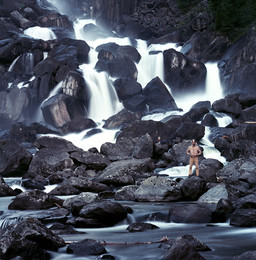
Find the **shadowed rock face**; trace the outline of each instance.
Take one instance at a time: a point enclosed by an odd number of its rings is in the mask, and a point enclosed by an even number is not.
[[[164,54],[164,77],[165,81],[169,86],[174,94],[190,93],[196,90],[203,89],[205,88],[206,70],[205,65],[197,60],[192,59],[187,57],[181,53],[173,49],[169,49],[164,51],[163,56]]]
[[[254,50],[256,46],[255,33],[256,35],[254,28],[250,30],[236,42],[231,46],[219,62],[220,73],[225,93],[228,94],[240,92],[249,93],[255,95],[256,93],[256,88],[254,83],[256,78],[255,70],[256,66]]]

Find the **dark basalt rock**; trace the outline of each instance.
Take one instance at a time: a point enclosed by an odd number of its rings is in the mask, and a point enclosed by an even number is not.
[[[143,94],[144,94],[146,98],[146,102],[149,107],[150,111],[158,109],[169,110],[177,110],[178,108],[175,102],[175,101],[170,93],[167,89],[163,82],[161,81],[159,77],[156,77],[149,82],[143,90]]]
[[[17,256],[22,256],[26,259],[50,259],[49,254],[44,250],[57,251],[61,247],[65,247],[65,243],[63,239],[55,235],[38,220],[32,218],[28,218],[21,221],[17,224],[8,230],[1,236],[0,245],[0,249],[5,257],[9,259],[13,258]]]
[[[158,229],[160,228],[155,225],[148,223],[133,223],[129,225],[126,229],[127,230],[130,232],[141,232],[154,229]]]
[[[120,204],[116,202],[106,201],[102,201],[104,202],[97,202],[89,204],[88,204],[81,209],[79,214],[81,218],[90,219],[94,219],[101,222],[103,226],[111,226],[119,222],[127,217],[127,212],[124,207]]]
[[[136,80],[124,78],[120,78],[116,80],[115,80],[113,84],[116,90],[119,100],[123,101],[142,92],[142,86]]]
[[[100,255],[105,253],[107,252],[104,246],[99,242],[95,240],[91,239],[84,239],[84,240],[74,243],[73,243],[67,247],[66,251],[68,254],[72,254],[78,256],[96,255]]]
[[[194,92],[195,90],[204,89],[205,87],[206,72],[206,68],[204,64],[196,60],[187,57],[181,53],[173,49],[169,49],[164,51],[163,56],[164,54],[164,79],[171,89],[172,93],[176,95],[180,95],[185,93]]]
[[[46,209],[54,207],[58,205],[62,206],[63,200],[48,194],[42,191],[37,190],[33,190],[31,191],[27,191],[20,194],[15,197],[13,201],[9,204],[8,208],[12,210],[16,209],[19,210],[31,210]]]
[[[252,95],[256,95],[256,89],[254,83],[256,79],[255,68],[256,64],[255,63],[254,54],[253,49],[254,51],[256,45],[255,34],[255,29],[251,28],[248,32],[236,41],[227,51],[218,64],[220,70],[220,74],[225,94],[228,94],[240,92],[246,93]]]
[[[32,154],[26,150],[24,146],[20,145],[17,141],[8,139],[1,139],[0,142],[0,175],[6,177],[17,176],[21,176],[27,171],[30,164],[32,158]]]

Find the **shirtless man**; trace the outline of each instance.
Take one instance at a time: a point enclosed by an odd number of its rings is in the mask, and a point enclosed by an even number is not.
[[[189,176],[191,176],[192,172],[192,167],[194,163],[196,167],[196,176],[199,176],[199,171],[198,160],[198,156],[202,153],[201,150],[198,145],[197,145],[195,140],[193,138],[192,143],[188,148],[186,152],[189,156],[190,154],[189,169]]]

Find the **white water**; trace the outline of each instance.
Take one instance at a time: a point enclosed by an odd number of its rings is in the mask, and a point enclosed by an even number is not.
[[[25,32],[22,32],[26,35],[36,39],[41,39],[46,41],[48,40],[52,40],[56,39],[56,36],[52,30],[48,28],[44,27],[34,26],[36,27],[31,27],[23,31]]]

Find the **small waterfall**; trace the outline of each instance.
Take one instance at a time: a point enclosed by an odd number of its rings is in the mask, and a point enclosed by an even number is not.
[[[174,49],[178,51],[180,50],[180,47],[176,47],[176,43],[160,44],[153,44],[149,46],[147,46],[147,42],[142,40],[137,40],[137,49],[138,51],[141,55],[141,59],[139,63],[137,66],[138,73],[138,77],[137,81],[141,84],[143,88],[154,78],[158,76],[162,81],[163,83],[164,81],[164,68],[163,55],[163,51],[169,49]]]
[[[89,88],[90,95],[90,99],[88,113],[88,117],[93,119],[93,120],[98,122],[111,116],[121,110],[122,106],[118,99],[117,95],[112,84],[108,76],[104,71],[99,73],[94,70],[90,65],[84,64],[79,67],[83,72],[87,87]]]
[[[35,26],[36,27],[31,27],[25,30],[24,29],[24,34],[36,39],[41,39],[46,41],[49,40],[53,40],[57,38],[53,31],[51,29],[43,27]]]

